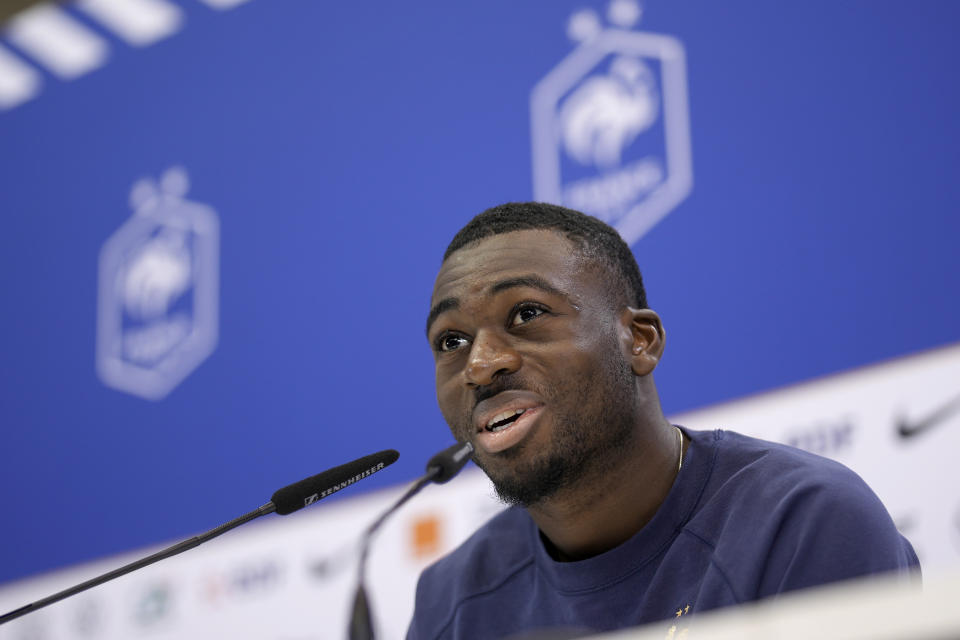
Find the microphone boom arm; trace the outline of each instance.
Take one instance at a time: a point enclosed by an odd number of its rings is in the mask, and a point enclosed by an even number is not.
[[[140,559],[69,588],[9,612],[0,616],[0,625],[74,595],[164,559],[176,555],[193,548],[232,529],[261,516],[273,513],[277,506],[271,502],[206,532],[170,546],[146,557]]]
[[[273,513],[284,515],[297,511],[365,478],[395,462],[399,456],[397,451],[388,449],[352,461],[282,488],[275,492],[268,503],[250,512],[206,532],[173,545],[148,556],[0,616],[0,625],[86,590],[197,546],[232,529],[261,516]]]

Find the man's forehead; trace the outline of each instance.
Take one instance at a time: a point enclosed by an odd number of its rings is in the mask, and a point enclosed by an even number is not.
[[[432,299],[432,304],[456,291],[479,293],[489,289],[497,280],[534,275],[547,281],[564,276],[578,267],[581,259],[573,244],[561,234],[552,230],[536,230],[516,231],[490,236],[463,247],[452,254],[445,260],[436,278]]]

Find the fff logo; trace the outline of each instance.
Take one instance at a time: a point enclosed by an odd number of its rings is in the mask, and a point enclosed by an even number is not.
[[[614,226],[629,245],[635,242],[690,194],[692,177],[685,55],[682,44],[672,37],[633,30],[642,12],[634,0],[611,0],[606,14],[611,26],[603,26],[599,16],[592,10],[577,11],[570,19],[567,33],[580,44],[533,88],[531,101],[534,198],[566,206],[595,216]]]
[[[210,355],[218,341],[218,322],[219,224],[215,211],[209,206],[187,200],[185,196],[189,186],[187,174],[182,168],[171,168],[157,181],[142,179],[132,187],[130,201],[135,213],[105,243],[100,253],[96,365],[101,380],[110,387],[152,400],[162,399]]]

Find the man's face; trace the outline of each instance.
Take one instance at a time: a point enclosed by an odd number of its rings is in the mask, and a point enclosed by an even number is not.
[[[629,362],[630,333],[605,292],[611,289],[596,268],[585,268],[585,261],[566,238],[550,230],[526,230],[492,236],[454,252],[442,265],[433,291],[428,337],[435,355],[438,404],[456,439],[474,444],[474,459],[489,476],[504,501],[530,506],[573,484],[588,473],[604,470],[633,436],[634,377]]]

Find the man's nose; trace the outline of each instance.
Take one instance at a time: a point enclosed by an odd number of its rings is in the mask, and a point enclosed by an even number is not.
[[[517,351],[503,338],[486,331],[482,331],[475,336],[464,372],[466,383],[472,386],[482,386],[491,384],[498,376],[515,372],[520,368],[521,358]]]

